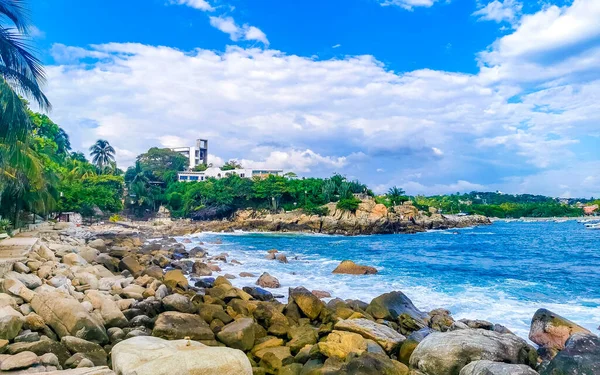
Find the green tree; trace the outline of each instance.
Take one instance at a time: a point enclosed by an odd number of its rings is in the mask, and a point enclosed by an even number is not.
[[[230,159],[229,161],[224,164],[221,168],[222,171],[226,171],[231,170],[240,169],[244,168],[242,166],[238,161],[234,159]]]
[[[111,167],[111,163],[115,161],[115,150],[110,144],[107,140],[99,139],[96,143],[89,148],[90,154],[92,158],[92,163],[96,165],[99,170],[103,173]]]
[[[258,178],[254,180],[253,191],[256,198],[262,199],[266,199],[268,204],[276,211],[278,210],[281,198],[286,191],[286,179],[279,176],[270,175],[266,178],[262,179]]]
[[[401,188],[396,187],[398,186],[392,186],[388,191],[386,195],[390,201],[394,204],[398,204],[403,202],[408,201],[408,196],[407,198],[405,191]]]
[[[137,160],[139,163],[141,170],[151,175],[155,179],[162,182],[174,182],[177,176],[177,172],[185,170],[189,164],[189,160],[184,156],[177,152],[164,148],[151,148],[145,153],[138,156]]]

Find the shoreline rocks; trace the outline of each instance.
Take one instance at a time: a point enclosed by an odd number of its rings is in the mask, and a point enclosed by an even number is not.
[[[366,275],[375,274],[378,272],[376,268],[368,266],[359,265],[350,260],[344,260],[331,272],[334,274],[341,274],[362,275]]]
[[[532,338],[543,345],[537,350],[504,327],[483,320],[469,319],[454,320],[448,310],[421,311],[400,290],[383,294],[368,302],[332,298],[329,292],[298,287],[290,288],[288,302],[279,302],[267,288],[282,287],[276,278],[264,272],[254,285],[252,279],[245,279],[248,285],[240,289],[223,276],[196,278],[195,274],[207,273],[229,259],[227,254],[211,255],[199,247],[193,253],[170,237],[143,242],[144,235],[94,233],[78,228],[40,233],[41,240],[33,252],[0,282],[0,351],[0,370],[71,375],[147,374],[151,375],[180,374],[306,375],[311,374],[366,375],[561,375],[600,374],[597,359],[600,355],[598,337],[572,322],[546,310],[541,310],[532,318]],[[272,250],[274,258],[282,254]]]

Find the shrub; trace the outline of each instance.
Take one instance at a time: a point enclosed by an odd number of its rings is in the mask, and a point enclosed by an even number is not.
[[[110,215],[109,222],[110,222],[114,223],[122,220],[122,217],[120,215],[116,214],[115,214],[111,216]]]
[[[326,216],[330,213],[328,208],[324,206],[320,206],[310,205],[311,206],[304,207],[303,210],[305,213],[309,215]]]
[[[361,202],[360,200],[354,197],[350,198],[343,199],[339,201],[338,202],[336,206],[339,209],[344,210],[352,212],[356,212]]]

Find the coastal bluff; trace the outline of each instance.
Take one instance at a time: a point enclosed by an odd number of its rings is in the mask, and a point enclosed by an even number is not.
[[[372,199],[363,199],[355,212],[338,209],[335,203],[330,203],[324,206],[327,215],[322,216],[306,214],[301,210],[297,210],[280,213],[272,213],[266,210],[245,209],[237,211],[227,220],[200,221],[195,223],[199,231],[213,231],[217,232],[237,230],[267,232],[300,232],[345,235],[412,233],[423,232],[429,230],[439,230],[492,224],[488,217],[477,215],[471,215],[463,216],[434,213],[427,213],[420,211],[410,203],[396,206],[389,208],[382,204],[378,204]]]

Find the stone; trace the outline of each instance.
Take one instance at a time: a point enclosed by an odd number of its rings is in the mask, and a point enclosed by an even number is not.
[[[252,273],[246,272],[242,272],[238,274],[240,275],[238,276],[243,277],[257,277]]]
[[[373,299],[365,311],[376,319],[395,320],[402,314],[407,314],[414,319],[424,321],[429,315],[417,309],[409,298],[403,293],[399,291],[395,291],[393,292],[387,293]]]
[[[5,274],[3,278],[10,280],[16,280],[20,281],[23,285],[29,289],[34,289],[42,285],[42,281],[37,275],[33,274],[17,273],[19,272],[10,271]]]
[[[558,353],[540,372],[541,375],[596,375],[600,374],[600,339],[597,335],[577,333],[571,336],[567,341],[563,350]]]
[[[272,301],[274,298],[272,293],[266,290],[259,287],[243,287],[243,291],[249,294],[255,299],[261,301]]]
[[[46,325],[43,319],[37,314],[33,312],[24,317],[24,326],[31,330],[43,330],[46,326]]]
[[[99,345],[76,337],[70,336],[62,337],[61,342],[71,353],[80,353],[84,355],[93,362],[93,365],[98,366],[107,366],[107,354],[103,348]]]
[[[16,343],[9,345],[8,350],[8,354],[17,354],[22,352],[29,351],[34,353],[39,356],[43,355],[47,353],[52,353],[56,355],[61,363],[64,363],[71,355],[69,351],[60,343],[52,340],[46,336],[42,336],[39,341],[33,342],[26,342]]]
[[[62,294],[55,292],[47,292],[36,295],[31,302],[31,306],[38,315],[42,317],[47,324],[61,337],[68,336],[75,336],[96,343],[103,344],[108,342],[108,337],[104,327],[93,315],[89,314],[81,304],[75,298],[67,298]]]
[[[23,331],[23,332],[14,338],[14,342],[35,342],[40,340],[40,336],[39,333],[35,332],[27,331]]]
[[[181,339],[188,337],[193,340],[214,340],[214,335],[208,324],[198,315],[175,312],[166,312],[159,315],[152,332],[152,336],[173,340]]]
[[[487,360],[478,360],[470,363],[461,369],[459,375],[536,375],[539,374],[530,367],[525,365],[509,364],[489,361]]]
[[[151,265],[144,270],[142,274],[145,275],[152,277],[158,280],[162,280],[163,276],[163,271],[161,267],[155,265]]]
[[[63,263],[69,266],[86,266],[88,263],[85,259],[78,254],[76,253],[67,253],[69,254],[65,254],[62,258],[62,263]]]
[[[277,278],[276,278],[265,272],[259,278],[256,283],[256,285],[257,285],[264,288],[280,288],[281,286]]]
[[[359,265],[350,260],[343,260],[331,273],[338,274],[364,275],[375,274],[378,272],[376,268],[369,266]]]
[[[17,303],[14,297],[13,297],[8,294],[4,293],[0,293],[0,308],[7,306],[14,308],[12,309],[17,309],[18,307]]]
[[[105,241],[101,239],[94,239],[96,240],[89,241],[87,245],[88,246],[92,248],[96,249],[103,252],[107,249]]]
[[[235,349],[219,347],[209,347],[197,342],[188,340],[167,341],[154,337],[136,337],[121,342],[115,345],[112,350],[112,367],[117,374],[122,375],[142,374],[147,375],[167,375],[171,374],[184,375],[252,375],[252,367],[248,359],[243,352]]]
[[[0,371],[9,371],[21,369],[28,368],[39,363],[38,356],[34,353],[26,351],[8,357],[1,362],[0,367]]]
[[[378,343],[386,352],[391,353],[395,351],[407,338],[385,325],[374,322],[363,318],[358,319],[353,319],[341,320],[336,323],[334,327],[338,330],[353,332],[362,335],[364,338],[371,339]]]
[[[8,340],[4,339],[0,339],[0,354],[4,353],[8,348],[9,342]]]
[[[327,336],[326,340],[322,341],[317,344],[320,352],[327,357],[336,357],[340,359],[344,359],[351,353],[358,355],[360,355],[367,350],[367,342],[361,335],[354,333],[334,330]]]
[[[398,356],[398,360],[404,364],[409,365],[410,357],[417,346],[423,339],[433,331],[428,328],[424,328],[410,334],[407,338],[401,345]]]
[[[304,314],[306,316],[310,319],[313,320],[318,317],[321,312],[326,305],[313,294],[304,287],[298,287],[296,288],[290,288],[289,291],[290,300],[293,300]]]
[[[566,342],[570,336],[576,333],[582,333],[589,334],[590,331],[563,317],[546,309],[537,310],[532,319],[529,336],[529,339],[543,348],[560,350],[564,349]]]
[[[31,302],[36,293],[26,287],[23,283],[17,280],[6,279],[2,281],[0,290],[11,295],[16,296],[21,298],[27,302]]]
[[[317,330],[313,327],[309,325],[305,324],[305,325],[289,327],[291,328],[288,331],[288,337],[292,339],[287,343],[292,353],[296,353],[300,351],[304,346],[308,345],[312,345],[316,343],[318,339],[318,334]]]
[[[225,325],[217,335],[218,339],[229,347],[245,351],[251,350],[254,345],[255,335],[254,321],[250,318],[243,318]]]
[[[275,259],[281,263],[287,264],[288,262],[288,260],[285,254],[277,254]]]
[[[135,277],[140,276],[142,273],[144,269],[143,268],[140,264],[135,256],[131,255],[129,256],[123,257],[119,263],[119,269],[128,271]]]
[[[0,308],[0,339],[11,340],[15,338],[19,333],[23,325],[22,314],[9,306],[5,306]]]
[[[326,298],[330,298],[331,296],[331,294],[330,293],[326,291],[317,290],[313,290],[310,292],[316,296],[320,299]]]
[[[513,334],[508,333],[504,334],[492,331],[477,329],[464,329],[454,331],[429,333],[417,346],[410,357],[410,367],[416,369],[427,375],[456,375],[467,364],[476,360],[487,360],[512,364],[523,364],[531,366],[537,365],[537,354],[534,348],[529,345],[522,339]]]
[[[39,355],[39,360],[40,364],[48,366],[52,366],[59,367],[60,363],[58,358],[55,354],[51,353],[47,353],[40,356]]]
[[[22,273],[30,273],[31,271],[31,269],[26,265],[21,262],[15,262],[13,265],[13,269],[15,272]]]
[[[86,292],[86,298],[90,299],[94,308],[99,311],[106,327],[123,327],[127,326],[128,322],[127,318],[126,318],[116,302],[112,298],[97,291],[90,291]]]
[[[163,278],[164,284],[172,290],[178,287],[187,290],[189,284],[187,279],[181,270],[175,269],[166,272]]]
[[[101,254],[99,250],[89,247],[84,247],[79,249],[79,255],[89,263],[97,262],[98,256]]]
[[[192,267],[192,274],[195,276],[211,276],[213,272],[209,266],[205,263],[199,261],[195,261]]]
[[[195,280],[195,286],[201,288],[213,288],[214,286],[215,279],[211,277],[208,277],[206,278]]]
[[[409,375],[409,370],[407,366],[384,355],[373,353],[365,353],[359,357],[352,359],[347,365],[345,369],[347,375]]]
[[[166,296],[162,299],[163,305],[166,311],[179,311],[179,312],[192,314],[197,312],[197,307],[192,303],[188,297],[178,294],[174,294]]]

